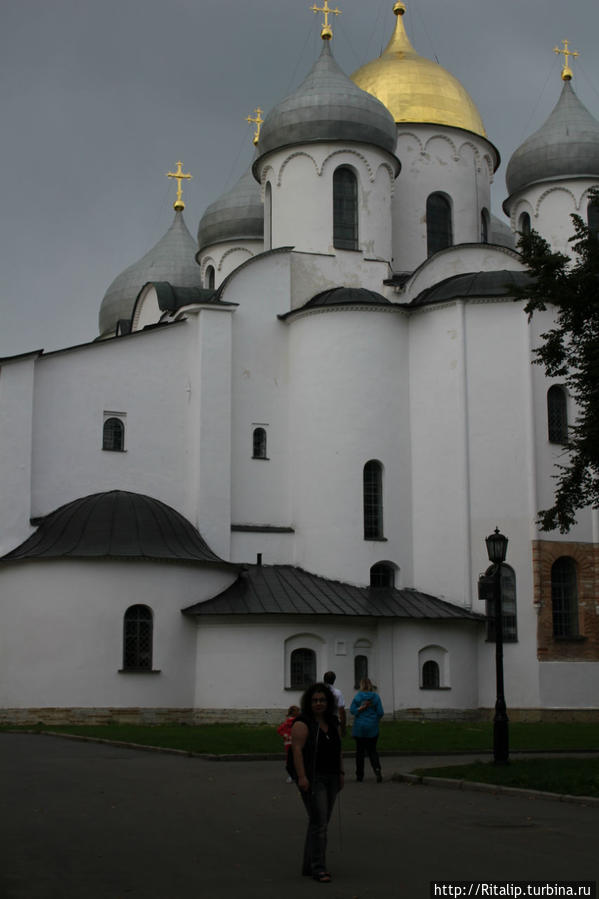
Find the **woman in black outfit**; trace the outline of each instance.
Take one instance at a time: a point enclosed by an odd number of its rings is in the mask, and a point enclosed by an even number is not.
[[[344,786],[344,776],[341,743],[334,695],[324,683],[316,683],[306,690],[301,699],[301,713],[296,719],[291,731],[293,761],[298,787],[308,815],[308,826],[305,844],[302,873],[322,883],[331,882],[331,876],[326,867],[327,828],[337,794]]]

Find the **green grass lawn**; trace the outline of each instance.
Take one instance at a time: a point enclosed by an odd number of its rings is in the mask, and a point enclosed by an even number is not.
[[[263,754],[282,753],[282,742],[273,725],[218,724],[195,726],[139,726],[114,724],[101,726],[38,726],[29,730],[45,730],[182,750],[195,753],[226,754],[258,753]],[[492,751],[492,722],[420,722],[396,721],[382,723],[378,746],[381,751],[409,753],[430,753],[484,751]],[[544,750],[599,750],[599,724],[577,723],[510,723],[510,749],[515,750],[539,751]],[[348,735],[344,741],[344,747],[350,751],[355,744]],[[4,726],[3,730],[16,729]]]
[[[512,759],[508,765],[496,766],[492,763],[477,762],[472,764],[439,768],[418,768],[413,774],[435,777],[442,777],[522,788],[533,789],[563,794],[599,797],[599,757],[595,758],[554,758]]]

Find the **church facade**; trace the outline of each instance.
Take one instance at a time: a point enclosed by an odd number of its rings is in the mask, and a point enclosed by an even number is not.
[[[173,223],[159,243],[112,282],[101,304],[99,337],[85,345],[0,359],[0,720],[21,722],[77,720],[274,720],[329,668],[347,697],[366,673],[377,684],[388,716],[437,717],[489,715],[495,703],[495,642],[490,610],[477,596],[478,576],[489,567],[484,540],[498,525],[510,540],[502,577],[505,689],[510,717],[595,719],[599,713],[599,512],[584,509],[570,534],[538,532],[535,515],[552,502],[553,476],[575,410],[564,386],[530,363],[552,310],[527,318],[513,293],[528,277],[516,248],[517,233],[534,227],[558,250],[567,250],[573,212],[596,221],[588,190],[599,185],[599,124],[577,98],[566,65],[561,96],[547,122],[514,153],[507,170],[506,224],[491,215],[491,186],[500,158],[468,93],[450,73],[414,52],[406,33],[399,1],[394,32],[385,53],[349,77],[336,65],[326,27],[321,53],[304,81],[261,120],[253,165],[234,188],[206,209],[194,240],[185,223],[179,192]]]

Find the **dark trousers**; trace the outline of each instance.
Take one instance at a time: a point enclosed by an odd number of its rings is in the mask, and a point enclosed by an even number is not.
[[[326,871],[327,826],[331,815],[339,788],[339,779],[338,775],[317,774],[314,780],[310,784],[310,790],[306,792],[300,791],[301,797],[308,815],[308,826],[305,840],[302,873],[306,875],[317,874]]]
[[[367,753],[374,772],[376,773],[380,771],[380,762],[376,747],[378,736],[373,737],[355,737],[356,743],[356,776],[358,780],[362,780],[364,775],[364,768],[365,756]]]

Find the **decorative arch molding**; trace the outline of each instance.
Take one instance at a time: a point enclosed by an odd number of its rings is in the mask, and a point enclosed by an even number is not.
[[[472,150],[474,157],[474,161],[478,168],[480,167],[481,159],[481,153],[479,149],[474,142],[468,140],[464,140],[460,145],[458,150],[457,157],[460,161],[464,158],[463,153],[466,148]]]
[[[422,689],[424,685],[424,666],[428,663],[432,663],[436,664],[438,668],[439,680],[438,689],[449,689],[451,685],[450,680],[449,653],[445,647],[437,644],[430,644],[421,648],[418,652],[419,685]]]
[[[542,192],[537,199],[535,206],[535,217],[538,217],[541,204],[547,196],[553,193],[566,193],[571,199],[575,209],[580,208],[577,205],[576,199],[572,191],[565,187],[556,185],[549,188]]]
[[[490,156],[490,155],[485,153],[482,159],[483,163],[486,163],[489,176],[492,183],[494,175],[494,170],[493,161]]]
[[[283,173],[288,164],[295,158],[300,157],[307,157],[313,164],[317,175],[320,175],[317,163],[313,156],[305,151],[297,151],[292,153],[284,159],[280,167],[276,181],[277,187],[281,187]]]
[[[226,258],[231,254],[240,252],[245,254],[251,259],[255,254],[246,247],[241,246],[237,246],[228,249],[222,256],[218,264],[218,271],[222,270],[223,263]]]
[[[532,220],[536,214],[533,206],[530,201],[524,198],[520,198],[512,208],[510,215],[510,225],[511,229],[515,234],[519,229],[519,221],[522,214],[526,212]]]
[[[204,281],[206,271],[209,266],[213,266],[216,271],[218,267],[217,263],[214,257],[210,255],[202,257],[201,270],[201,274],[202,284]]]
[[[381,169],[386,171],[389,177],[389,186],[390,196],[393,197],[395,192],[395,175],[392,167],[389,163],[383,162],[379,164],[379,165],[375,173],[375,181],[378,174]]]
[[[580,197],[579,202],[577,206],[577,211],[581,210],[584,202],[589,200],[589,194],[592,189],[599,189],[599,182],[586,188],[585,188]]]
[[[341,155],[351,155],[356,157],[362,161],[368,173],[369,180],[373,182],[376,176],[366,156],[353,148],[340,148],[333,151],[326,156],[321,165],[317,175],[321,176],[324,174],[324,170],[328,163],[333,157]]]
[[[445,142],[449,145],[452,150],[454,158],[458,156],[458,150],[456,144],[448,135],[440,133],[435,133],[428,138],[425,143],[422,152],[429,153],[429,145],[434,141],[439,140]]]
[[[400,144],[406,138],[410,138],[414,140],[418,146],[420,154],[425,152],[423,141],[416,133],[410,131],[404,132],[398,132],[397,145],[397,150],[399,150]]]
[[[270,177],[271,184],[276,181],[276,174],[274,169],[272,165],[268,164],[261,172],[260,184],[261,192],[261,199],[264,204],[266,186]]]

